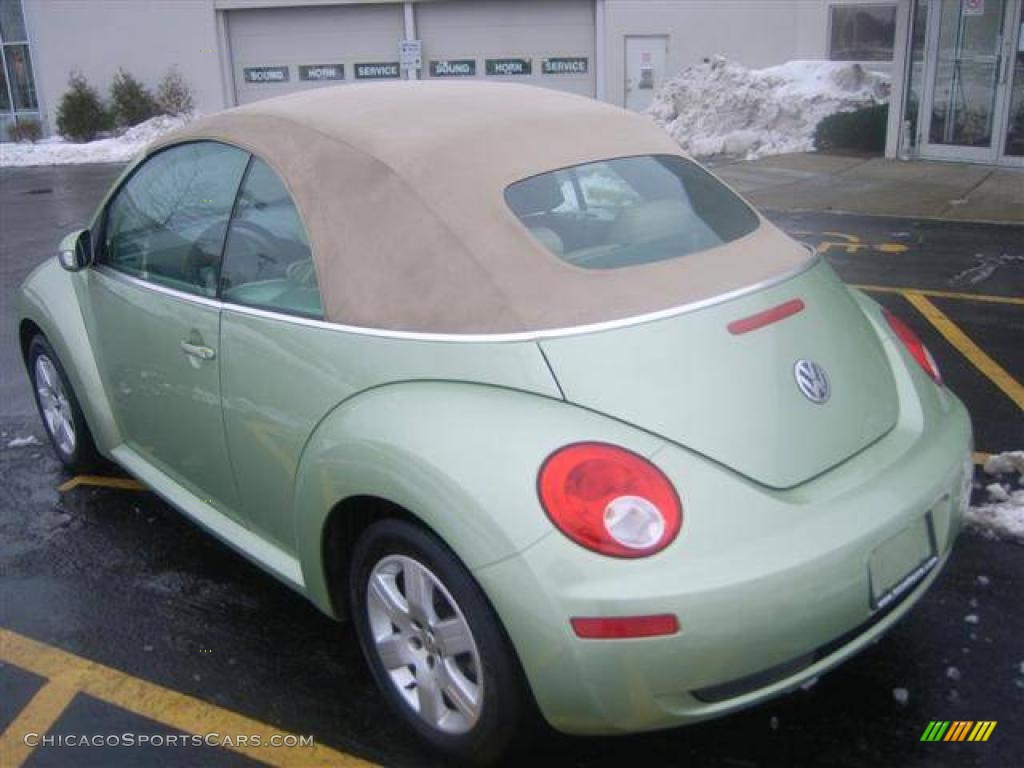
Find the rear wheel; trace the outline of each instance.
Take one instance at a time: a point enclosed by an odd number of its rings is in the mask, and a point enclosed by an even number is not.
[[[38,409],[48,436],[58,457],[69,471],[80,472],[93,468],[101,461],[80,407],[64,370],[52,347],[44,336],[37,335],[31,340],[28,351],[28,364]]]
[[[378,685],[401,718],[435,748],[461,761],[488,765],[508,752],[514,737],[520,747],[529,711],[529,697],[515,655],[490,605],[469,572],[443,543],[427,532],[407,522],[390,519],[373,524],[360,538],[353,553],[350,587],[354,621],[361,645]]]

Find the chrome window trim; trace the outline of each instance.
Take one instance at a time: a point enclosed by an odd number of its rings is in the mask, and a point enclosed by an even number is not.
[[[91,270],[105,277],[141,287],[159,293],[217,309],[222,308],[222,303],[216,299],[168,287],[127,273],[104,264],[94,264]]]
[[[408,341],[474,343],[528,342],[581,335],[624,328],[674,317],[724,303],[782,284],[816,266],[822,260],[816,249],[807,246],[810,255],[806,261],[783,273],[751,285],[701,300],[665,309],[610,321],[562,328],[523,332],[470,334],[440,333],[386,330],[354,326],[281,313],[206,297],[163,286],[117,270],[105,265],[95,265],[92,269],[108,278],[115,279],[169,296],[205,306],[233,312],[239,314],[357,335]]]

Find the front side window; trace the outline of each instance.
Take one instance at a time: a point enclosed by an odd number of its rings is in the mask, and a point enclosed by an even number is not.
[[[237,205],[227,238],[221,281],[221,295],[225,301],[308,317],[321,318],[323,313],[310,244],[297,210],[280,178],[261,160],[253,158],[239,192]]]
[[[720,182],[690,160],[676,156],[638,156],[584,164],[535,176],[510,185],[505,192],[506,202],[530,233],[556,256],[575,266],[593,269],[611,269],[667,260],[713,248],[746,236],[758,228],[760,220],[750,207]]]
[[[249,158],[248,152],[216,142],[196,142],[175,146],[160,152],[141,165],[116,194],[107,210],[100,261],[116,269],[152,282],[176,289],[211,297],[215,296],[221,251],[236,193]]]
[[[893,57],[896,22],[896,4],[874,5],[847,4],[831,6],[829,58],[834,61],[891,61]]]

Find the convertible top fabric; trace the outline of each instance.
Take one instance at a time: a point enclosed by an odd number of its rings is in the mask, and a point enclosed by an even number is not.
[[[541,88],[509,84],[418,82],[338,86],[306,91],[262,101],[206,117],[160,139],[148,152],[184,141],[208,139],[228,142],[253,152],[277,171],[291,191],[309,233],[327,321],[366,328],[429,333],[478,334],[534,332],[600,323],[660,311],[741,289],[791,271],[808,260],[807,251],[764,220],[756,232],[733,243],[682,258],[612,270],[589,270],[571,265],[551,254],[512,213],[503,197],[508,184],[557,168],[623,156],[655,154],[682,155],[678,146],[650,119],[593,100]]]

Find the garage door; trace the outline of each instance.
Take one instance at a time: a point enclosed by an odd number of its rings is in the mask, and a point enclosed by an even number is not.
[[[399,42],[404,38],[403,10],[401,4],[369,4],[355,6],[301,7],[231,11],[226,15],[237,103],[242,104],[303,89],[371,79],[396,79],[401,75],[398,63]]]
[[[591,96],[595,96],[594,53],[594,2],[589,0],[452,0],[448,2],[420,3],[416,5],[417,33],[423,44],[423,78],[467,78],[471,77],[522,82],[565,90]]]

